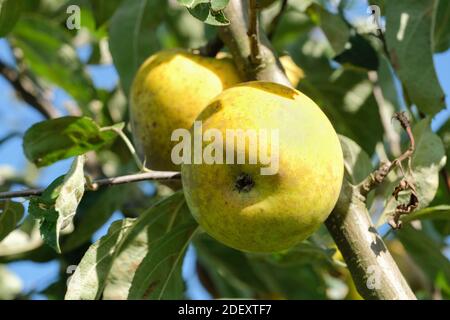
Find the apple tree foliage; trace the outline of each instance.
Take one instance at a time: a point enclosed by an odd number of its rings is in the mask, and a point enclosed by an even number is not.
[[[188,298],[182,269],[187,250],[196,255],[195,274],[211,296],[216,298],[357,299],[349,273],[326,229],[322,228],[307,240],[287,251],[270,254],[247,254],[226,247],[201,232],[189,212],[181,192],[174,192],[155,182],[149,193],[149,182],[113,186],[90,191],[85,175],[97,178],[129,174],[137,171],[132,157],[116,130],[129,134],[127,97],[133,77],[144,59],[158,50],[175,47],[198,48],[216,36],[217,28],[230,23],[224,11],[230,0],[0,0],[0,34],[15,52],[14,66],[1,61],[1,75],[11,82],[16,90],[19,82],[5,75],[12,70],[18,78],[26,77],[35,97],[27,100],[22,91],[17,95],[33,107],[33,101],[60,87],[73,99],[72,109],[62,110],[59,118],[43,119],[30,128],[18,128],[23,139],[23,150],[16,150],[31,163],[30,169],[12,174],[0,169],[0,192],[35,187],[37,170],[69,157],[73,162],[67,173],[46,186],[44,192],[25,201],[18,199],[0,200],[0,299],[26,298],[35,293],[54,299],[165,299]],[[368,197],[373,223],[379,227],[391,252],[418,298],[450,298],[450,266],[449,257],[450,215],[449,165],[445,158],[450,156],[450,121],[442,121],[447,99],[438,78],[433,57],[450,49],[450,3],[444,0],[388,0],[366,1],[288,0],[271,39],[277,53],[290,55],[305,73],[297,88],[318,102],[340,135],[345,158],[346,179],[353,184],[359,183],[386,159],[394,159],[410,142],[401,127],[390,119],[395,111],[405,111],[411,120],[416,147],[410,163],[419,199],[419,208],[403,219],[404,228],[392,232],[385,223],[396,204],[391,193],[401,177],[397,171]],[[7,267],[14,261],[59,262],[59,277],[39,292],[21,292],[19,279]],[[121,80],[111,90],[99,89],[88,71],[89,67],[113,64]],[[260,1],[261,25],[267,29],[281,7],[282,0]],[[115,212],[120,212],[124,218],[112,223],[104,236],[94,243],[91,238]],[[69,29],[66,24],[71,4],[80,9],[80,28]],[[373,18],[365,10],[370,4],[380,7],[380,32],[369,23]],[[432,118],[440,118],[442,125],[433,132],[431,128]],[[88,57],[80,57],[80,48],[88,48]],[[0,137],[0,147],[13,136]]]

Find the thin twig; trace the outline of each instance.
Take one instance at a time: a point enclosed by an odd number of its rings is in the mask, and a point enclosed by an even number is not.
[[[19,72],[0,61],[0,73],[12,86],[20,97],[27,103],[41,114],[47,119],[55,118],[59,116],[58,112],[51,103],[43,96],[42,91],[32,79],[25,74]]]
[[[403,128],[407,133],[410,141],[410,145],[408,149],[402,154],[392,162],[388,161],[381,164],[379,168],[372,173],[364,180],[360,183],[359,187],[359,191],[362,196],[366,197],[368,193],[382,183],[386,177],[392,170],[398,166],[402,169],[401,164],[405,159],[410,159],[415,149],[415,141],[412,133],[411,128],[409,121],[406,116],[404,112],[394,113],[394,118],[398,120]]]
[[[147,172],[134,174],[115,177],[110,178],[106,178],[95,180],[87,186],[89,190],[95,191],[99,188],[104,186],[108,186],[144,181],[179,180],[181,176],[180,172],[160,171],[153,171]],[[26,190],[16,191],[0,192],[0,200],[22,197],[36,196],[42,194],[45,189],[28,189]]]
[[[269,26],[268,27],[267,35],[270,40],[272,40],[272,39],[275,34],[277,28],[285,11],[285,10],[287,7],[288,0],[282,0],[280,9],[279,11],[272,20]]]
[[[260,64],[262,60],[259,44],[260,40],[259,39],[259,28],[258,13],[257,0],[249,0],[249,22],[247,35],[248,35],[250,42],[251,55],[250,56],[251,62],[256,65]]]
[[[134,160],[137,166],[140,170],[142,172],[149,172],[150,170],[145,167],[145,165],[140,159],[133,145],[126,135],[123,131],[122,129],[118,128],[115,126],[108,126],[110,127],[105,127],[101,128],[101,131],[106,131],[110,130],[116,132],[122,140],[126,145]]]

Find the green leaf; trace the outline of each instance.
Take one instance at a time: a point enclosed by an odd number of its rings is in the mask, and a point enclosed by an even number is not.
[[[218,291],[224,298],[251,298],[258,297],[263,299],[284,298],[302,299],[307,297],[324,298],[325,294],[323,284],[318,274],[310,266],[316,262],[331,262],[327,252],[309,243],[303,243],[291,250],[272,254],[247,254],[221,244],[205,234],[203,234],[196,239],[194,244],[198,258],[204,270],[213,282],[213,291]]]
[[[441,139],[436,134],[432,132],[430,127],[431,121],[430,117],[422,120],[413,127],[412,132],[415,139],[416,148],[412,157],[412,177],[407,178],[415,183],[417,193],[419,201],[419,209],[427,207],[431,202],[435,196],[439,183],[439,171],[445,164],[445,151]],[[387,204],[378,222],[378,225],[385,223],[389,216],[394,212],[397,202],[388,200]],[[391,193],[398,184],[400,179],[398,178],[388,186],[387,191]],[[399,202],[404,203],[408,201],[409,194],[399,194]],[[403,167],[407,170],[407,167]]]
[[[169,232],[150,247],[150,251],[144,258],[136,271],[129,293],[128,299],[179,299],[183,297],[184,289],[183,280],[181,274],[182,263],[186,249],[195,233],[197,226],[194,222],[175,228]]]
[[[447,257],[442,254],[440,246],[423,231],[417,230],[410,226],[406,226],[397,232],[396,234],[404,246],[406,250],[416,262],[434,283],[438,276],[441,272],[449,282],[450,280],[450,263]]]
[[[156,204],[144,213],[136,220],[129,219],[116,222],[110,227],[108,234],[90,247],[83,258],[69,284],[65,299],[99,299],[102,295],[104,299],[116,299],[169,298],[182,297],[183,291],[183,284],[181,276],[181,264],[185,249],[197,227],[186,206],[183,194],[178,192]]]
[[[107,276],[110,271],[111,266],[115,258],[125,236],[135,221],[134,219],[124,219],[112,223],[108,230],[108,233],[95,243],[87,250],[73,275],[70,279],[65,297],[68,300],[89,300],[98,299],[101,295],[105,282]]]
[[[411,214],[403,216],[402,219],[403,222],[409,222],[415,220],[422,220],[426,219],[439,220],[450,220],[450,205],[440,205],[438,206],[425,208],[414,212]]]
[[[201,3],[196,6],[192,8],[188,8],[191,15],[207,24],[218,26],[222,26],[229,25],[229,21],[222,10],[217,10],[217,11],[213,9],[211,3]]]
[[[206,268],[205,272],[213,278],[217,289],[227,295],[224,297],[244,297],[251,298],[256,292],[263,293],[268,293],[269,290],[263,280],[259,276],[254,273],[250,262],[248,256],[244,253],[221,244],[206,234],[203,234],[196,239],[194,243],[199,262]]]
[[[28,159],[39,167],[46,166],[60,160],[75,156],[80,155],[92,150],[97,150],[113,142],[117,135],[115,132],[108,130],[102,131],[96,123],[91,118],[85,117],[80,117],[68,116],[37,123],[27,130],[24,136],[23,145],[24,153]]]
[[[204,4],[205,3],[210,4],[211,8],[211,9],[216,11],[225,9],[228,4],[230,0],[177,0],[179,4],[184,6],[190,9],[195,7],[200,4]]]
[[[216,11],[225,9],[227,6],[230,0],[211,0],[211,6],[212,10]]]
[[[437,4],[436,0],[425,1],[419,0],[399,0],[397,1],[387,1],[385,10],[386,14],[386,38],[387,44],[393,65],[406,89],[408,95],[414,104],[424,113],[432,115],[440,111],[445,105],[445,96],[438,79],[434,66],[432,54],[433,30]]]
[[[157,29],[164,17],[167,5],[167,1],[163,0],[124,0],[115,13],[110,22],[109,35],[109,45],[115,66],[120,76],[122,87],[127,96],[135,74],[142,63],[148,56],[161,48],[157,33]]]
[[[339,54],[343,52],[350,37],[350,29],[341,17],[337,15],[331,13],[325,9],[320,5],[314,3],[308,7],[307,11],[306,11],[311,18],[316,24],[320,26],[334,51],[335,55]]]
[[[66,175],[58,178],[47,188],[41,196],[31,198],[30,202],[29,211],[34,218],[40,220],[40,230],[45,242],[59,253],[61,252],[59,242],[60,232],[71,224],[79,203],[84,193],[85,182],[84,169],[85,156],[79,156],[75,158],[69,171]]]
[[[23,0],[0,0],[0,38],[5,36],[12,30],[19,18],[21,14],[23,7]]]
[[[324,265],[328,266],[337,264],[337,262],[333,260],[333,254],[337,251],[334,249],[329,249],[323,248],[309,241],[305,241],[285,251],[267,255],[262,255],[268,262],[272,263],[276,266],[282,266],[286,267],[293,266],[299,266],[309,264],[320,265]]]
[[[356,185],[362,181],[373,171],[373,167],[370,159],[366,152],[356,143],[350,139],[340,134],[339,137],[344,157],[344,162],[345,174],[348,181],[354,185]]]
[[[112,16],[117,8],[118,8],[122,1],[123,0],[91,0],[90,2],[96,23],[97,28],[98,28],[108,21]]]
[[[348,43],[348,49],[346,46],[345,50],[335,57],[333,59],[341,64],[349,64],[354,66],[363,68],[369,70],[377,70],[379,66],[379,62],[378,58],[377,53],[370,43],[366,39],[360,35],[356,34],[351,36]]]
[[[444,52],[450,48],[450,1],[446,0],[439,0],[436,14],[436,18],[434,30],[434,52]]]
[[[8,200],[6,201],[1,201],[0,204],[0,242],[11,232],[15,229],[18,223],[22,218],[24,213],[24,209],[22,204],[17,202],[13,202]]]
[[[61,246],[63,252],[67,252],[76,248],[90,240],[95,231],[105,224],[114,212],[116,210],[122,205],[124,201],[128,199],[130,186],[114,186],[102,189],[95,192],[87,193],[83,198],[78,207],[78,212],[74,221],[75,227],[74,231],[67,236]]]
[[[13,45],[19,47],[23,52],[25,62],[35,74],[56,85],[62,88],[76,100],[86,113],[91,112],[85,107],[95,98],[95,92],[92,82],[79,59],[75,49],[72,45],[70,36],[65,29],[50,19],[43,18],[36,16],[23,16],[18,22],[12,33],[13,37]]]

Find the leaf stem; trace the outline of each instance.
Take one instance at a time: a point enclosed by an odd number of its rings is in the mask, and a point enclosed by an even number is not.
[[[130,152],[137,166],[141,172],[150,172],[151,170],[145,167],[144,163],[141,161],[133,145],[122,129],[118,128],[118,127],[113,125],[113,126],[104,127],[99,130],[102,131],[106,131],[110,130],[113,131],[119,135],[119,136],[125,144]]]

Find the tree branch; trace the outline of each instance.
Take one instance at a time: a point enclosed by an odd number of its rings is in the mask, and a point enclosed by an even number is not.
[[[380,167],[371,174],[364,180],[360,183],[359,187],[359,191],[362,196],[366,197],[369,192],[375,188],[384,181],[385,177],[395,168],[398,166],[402,169],[401,164],[403,160],[410,159],[415,149],[415,142],[414,137],[412,133],[410,124],[404,113],[396,113],[393,117],[399,120],[403,128],[407,133],[410,141],[410,145],[408,149],[402,154],[392,162],[385,162],[380,165]]]
[[[337,205],[325,223],[329,231],[341,252],[351,272],[354,281],[360,293],[367,299],[415,299],[415,297],[369,218],[366,206],[357,188],[344,183]],[[250,45],[246,32],[248,20],[244,9],[245,0],[231,0],[225,12],[230,21],[230,25],[219,29],[219,34],[232,53],[240,72],[249,80],[260,80],[276,82],[291,87],[276,56],[264,34],[260,33],[262,54],[262,60],[259,66],[249,63]],[[374,282],[367,282],[373,279],[377,280]]]
[[[87,186],[88,190],[94,191],[101,187],[105,186],[109,186],[143,181],[152,181],[159,180],[157,181],[168,180],[178,180],[181,178],[181,174],[178,172],[153,171],[147,172],[134,174],[102,179],[95,180]],[[42,194],[45,189],[30,189],[26,190],[18,191],[0,192],[0,200],[22,197],[36,196]]]
[[[55,118],[59,116],[58,112],[53,106],[42,94],[40,89],[36,85],[31,78],[19,72],[0,61],[0,73],[12,86],[20,97],[27,103],[36,110],[47,119]]]
[[[248,30],[247,34],[249,38],[250,42],[250,58],[252,63],[256,65],[260,65],[262,61],[259,45],[259,24],[258,15],[257,0],[249,0],[249,19]]]
[[[366,299],[393,300],[405,300],[416,299],[408,284],[401,273],[383,241],[372,223],[363,198],[359,194],[358,189],[346,182],[344,182],[339,200],[333,211],[328,218],[325,223],[336,244],[343,256],[350,271],[355,284],[360,294]]]
[[[248,28],[248,19],[247,10],[243,9],[247,7],[247,0],[231,0],[224,12],[227,17],[231,22],[229,26],[219,27],[219,35],[232,54],[239,72],[244,79],[251,80],[265,80],[280,83],[290,87],[290,83],[285,74],[284,70],[272,49],[270,42],[267,38],[264,33],[260,32],[259,37],[260,41],[259,48],[261,56],[261,61],[257,64],[252,63],[250,56],[251,55],[250,40],[247,34]]]

